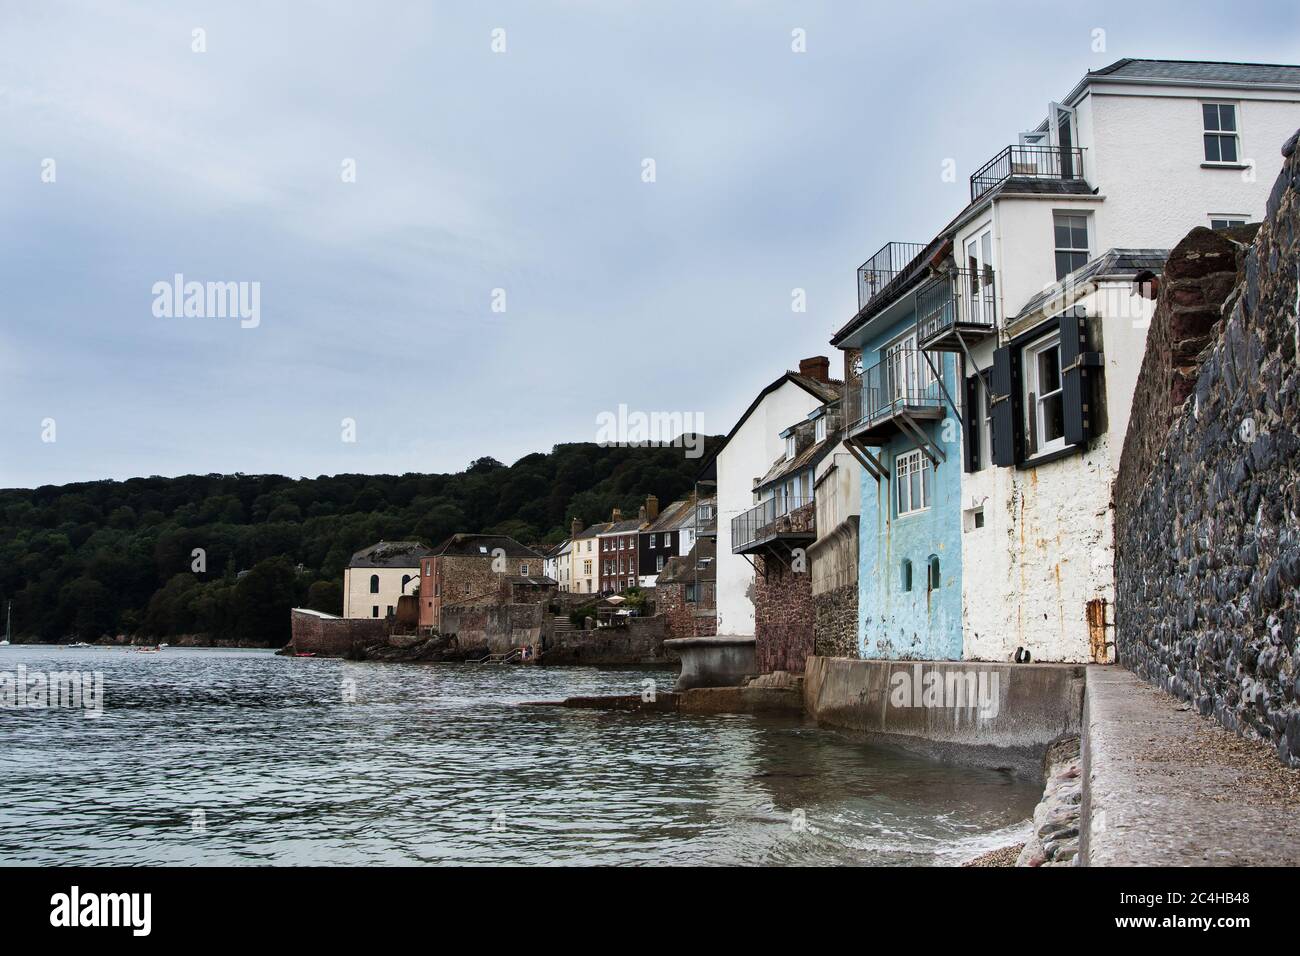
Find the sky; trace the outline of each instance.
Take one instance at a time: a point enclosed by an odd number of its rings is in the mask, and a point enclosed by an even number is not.
[[[601,422],[619,409],[684,416],[705,433],[725,433],[760,389],[805,357],[824,354],[843,367],[828,338],[856,311],[856,268],[887,241],[927,241],[966,202],[968,174],[1034,124],[1086,73],[1126,56],[1300,63],[1300,13],[1294,3],[957,3],[627,2],[69,3],[48,0],[0,6],[0,487],[208,472],[315,474],[457,471],[482,455],[508,462],[562,442],[598,440]],[[240,283],[258,298],[255,317],[186,315],[160,293],[179,273],[187,283]]]

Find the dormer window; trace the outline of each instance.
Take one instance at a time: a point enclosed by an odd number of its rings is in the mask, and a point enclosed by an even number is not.
[[[825,441],[827,436],[827,428],[825,415],[817,419],[815,423],[815,441],[820,442]]]
[[[796,441],[795,437],[792,433],[785,438],[785,454],[786,460],[792,460],[796,454]]]

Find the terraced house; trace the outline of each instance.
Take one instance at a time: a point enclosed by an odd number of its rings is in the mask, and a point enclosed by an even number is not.
[[[858,269],[859,310],[831,341],[844,352],[846,445],[861,468],[857,654],[879,658],[1110,661],[1113,600],[1113,484],[1159,275],[1168,249],[1194,227],[1231,228],[1262,218],[1269,186],[1279,171],[1278,145],[1300,124],[1300,66],[1128,59],[1088,74],[1034,126],[1000,148],[969,177],[969,199],[955,217],[927,242],[888,242]]]

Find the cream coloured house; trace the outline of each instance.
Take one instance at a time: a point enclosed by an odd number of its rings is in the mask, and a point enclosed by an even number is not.
[[[395,613],[399,596],[412,594],[418,587],[420,576],[420,559],[430,553],[429,549],[416,541],[380,542],[355,553],[344,572],[344,618],[382,618]]]

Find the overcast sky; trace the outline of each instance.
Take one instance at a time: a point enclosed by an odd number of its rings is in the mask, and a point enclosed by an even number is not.
[[[203,472],[314,474],[458,470],[482,454],[508,461],[563,441],[596,441],[598,414],[618,408],[695,414],[709,433],[726,432],[759,388],[806,356],[833,353],[827,339],[856,309],[855,268],[887,240],[925,241],[965,203],[968,174],[1039,119],[1087,71],[1126,56],[1300,63],[1300,28],[1295,3],[1140,3],[996,4],[681,2],[356,3],[222,2],[74,4],[45,0],[0,7],[0,302],[0,487]],[[187,281],[260,282],[260,320],[155,316],[154,285],[181,273]],[[807,312],[791,311],[794,288],[806,289]],[[806,30],[806,53],[792,52],[792,30]],[[356,442],[342,441],[342,419],[356,420]],[[957,183],[940,178],[946,158],[956,160]],[[493,312],[493,289],[505,289],[505,312]],[[493,30],[504,29],[505,52],[493,52]]]

